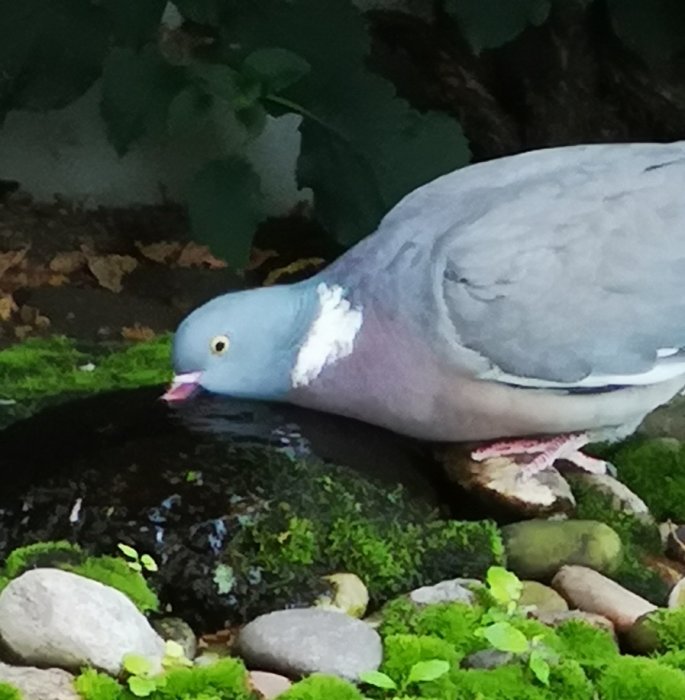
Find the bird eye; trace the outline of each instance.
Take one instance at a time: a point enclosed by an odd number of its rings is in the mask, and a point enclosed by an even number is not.
[[[229,346],[229,338],[224,335],[218,335],[213,338],[210,343],[210,348],[212,353],[216,355],[220,355],[224,354],[227,350]]]

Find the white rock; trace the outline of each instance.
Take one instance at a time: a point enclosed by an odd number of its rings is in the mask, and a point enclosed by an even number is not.
[[[79,700],[80,697],[73,686],[74,676],[66,671],[57,668],[43,669],[32,667],[11,666],[0,662],[0,683],[7,683],[17,688],[20,692],[23,700]]]
[[[450,602],[457,602],[471,605],[475,604],[476,600],[472,587],[476,586],[482,588],[483,584],[478,579],[459,578],[442,581],[436,584],[415,589],[409,593],[409,598],[413,603],[421,605]]]
[[[10,582],[0,594],[0,636],[11,651],[28,664],[76,669],[89,665],[115,675],[121,671],[123,656],[130,653],[148,658],[156,668],[161,668],[161,660],[164,654],[164,642],[153,630],[144,616],[124,594],[100,583],[62,570],[45,568],[28,571]]]
[[[258,617],[242,629],[237,640],[237,651],[250,667],[282,673],[291,676],[300,676],[318,672],[336,675],[355,681],[361,672],[378,670],[382,659],[382,648],[380,636],[370,625],[341,613],[313,608],[275,611]]]

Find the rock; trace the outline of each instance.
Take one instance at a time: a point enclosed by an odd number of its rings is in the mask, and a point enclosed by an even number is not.
[[[483,584],[478,579],[460,578],[455,579],[446,580],[430,586],[426,586],[415,589],[408,594],[409,599],[414,603],[418,605],[428,605],[437,603],[456,602],[472,605],[476,603],[476,597],[471,587],[483,587]]]
[[[464,658],[461,665],[466,668],[489,670],[506,665],[511,662],[513,658],[513,653],[501,651],[494,649],[486,649],[471,654]]]
[[[116,676],[121,671],[123,656],[130,653],[148,658],[159,669],[164,652],[164,643],[151,627],[147,620],[124,594],[100,583],[62,570],[45,568],[31,570],[12,580],[0,594],[0,636],[11,652],[28,664],[59,667],[77,670],[85,666],[93,666]]]
[[[526,479],[521,479],[521,466],[506,457],[491,458],[479,462],[470,458],[470,448],[462,446],[451,446],[437,452],[450,481],[455,481],[465,489],[477,495],[485,502],[528,517],[538,517],[558,513],[571,513],[576,504],[569,485],[556,469],[550,468],[540,471]]]
[[[649,612],[636,620],[630,629],[628,629],[625,638],[630,650],[635,653],[648,655],[656,651],[661,651],[658,634]]]
[[[600,474],[584,472],[577,472],[571,477],[573,481],[586,485],[610,497],[615,510],[631,514],[646,524],[653,525],[655,521],[644,501],[624,484],[608,474]]]
[[[73,687],[74,676],[66,671],[56,668],[41,669],[33,667],[12,666],[0,662],[0,683],[7,683],[15,687],[20,691],[22,700],[79,700],[80,696]]]
[[[608,632],[616,640],[616,631],[613,622],[607,618],[601,615],[580,610],[569,610],[557,612],[549,612],[539,611],[531,614],[542,623],[552,627],[556,627],[570,620],[580,621],[592,626],[600,630]]]
[[[151,624],[153,628],[160,636],[164,641],[172,640],[180,644],[183,649],[185,657],[191,660],[195,658],[197,651],[197,639],[190,625],[180,618],[174,617],[164,617],[152,621]]]
[[[377,632],[364,622],[340,613],[312,608],[277,611],[260,616],[245,626],[238,635],[236,650],[249,666],[283,673],[289,676],[298,676],[318,672],[331,674],[355,681],[361,672],[377,670],[382,660],[381,640]]]
[[[668,607],[671,609],[679,608],[685,606],[685,578],[683,578],[674,585],[669,594],[668,601]]]
[[[331,585],[331,591],[324,594],[316,601],[316,607],[342,612],[352,617],[359,618],[363,617],[366,611],[369,600],[368,590],[363,582],[355,573],[336,573],[323,578]]]
[[[583,520],[552,521],[544,520],[531,520],[509,525],[502,528],[509,568],[521,578],[530,579],[550,579],[562,565],[577,565],[589,567],[598,571],[609,573],[616,569],[622,558],[622,546],[620,538],[616,532],[606,524],[595,521]]]
[[[564,566],[553,579],[551,584],[572,606],[584,611],[598,614],[608,618],[619,632],[624,632],[630,629],[638,618],[656,609],[657,607],[594,570],[581,566]]]
[[[250,686],[266,700],[270,700],[277,697],[286,691],[293,684],[290,680],[284,676],[268,672],[260,671],[250,671],[248,675]]]
[[[681,525],[677,525],[668,521],[665,525],[666,529],[665,550],[667,555],[680,563],[685,563],[685,526]]]
[[[522,591],[519,601],[519,605],[523,607],[532,607],[537,612],[543,612],[552,613],[568,611],[568,605],[564,599],[555,590],[536,581],[524,580],[522,583]]]

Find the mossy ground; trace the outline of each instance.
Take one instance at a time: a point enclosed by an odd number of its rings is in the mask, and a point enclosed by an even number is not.
[[[85,349],[76,345],[72,340],[59,336],[43,339],[30,339],[0,351],[0,400],[16,402],[0,408],[0,429],[18,418],[26,417],[42,406],[95,392],[165,383],[171,377],[170,360],[170,335],[164,335],[150,341],[133,344]]]

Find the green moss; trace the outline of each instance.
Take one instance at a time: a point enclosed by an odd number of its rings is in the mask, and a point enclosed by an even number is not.
[[[656,524],[647,524],[631,514],[619,510],[613,505],[611,496],[600,491],[579,480],[575,480],[571,476],[570,481],[577,504],[575,517],[585,520],[596,520],[608,525],[619,534],[623,547],[623,558],[612,577],[628,589],[659,605],[664,603],[668,594],[668,587],[657,574],[642,563],[641,558],[648,554],[660,554],[662,550],[661,538]]]
[[[679,649],[677,650],[669,651],[659,655],[655,655],[653,658],[659,662],[673,668],[683,671],[685,671],[685,649]]]
[[[621,656],[609,665],[597,683],[597,687],[601,700],[679,700],[685,697],[685,673],[660,663],[654,659]]]
[[[572,661],[564,661],[550,669],[549,686],[545,686],[534,680],[529,670],[519,665],[504,666],[491,670],[458,670],[454,675],[457,692],[453,700],[527,700],[594,700],[593,688],[579,665]]]
[[[685,608],[678,608],[674,609],[660,609],[650,613],[644,624],[655,633],[658,644],[659,651],[672,651],[685,650]]]
[[[384,641],[384,653],[382,665],[380,670],[391,678],[400,686],[403,682],[412,666],[420,661],[443,660],[448,662],[452,668],[456,667],[459,657],[453,646],[444,640],[429,636],[399,634],[386,637]],[[447,698],[454,697],[456,687],[452,678],[452,674],[448,673],[432,681],[412,684],[411,691],[419,697],[442,697]]]
[[[142,612],[159,609],[159,602],[156,595],[151,589],[142,574],[131,569],[123,559],[106,556],[88,556],[78,545],[63,541],[34,543],[14,550],[7,556],[4,567],[0,572],[0,589],[10,580],[30,569],[40,567],[60,568],[99,582],[116,589],[128,596]]]
[[[657,521],[673,520],[677,522],[685,522],[685,444],[673,439],[665,438],[650,439],[635,437],[618,445],[601,447],[593,450],[616,465],[620,480],[643,499]]]
[[[30,339],[0,351],[0,399],[11,399],[19,403],[0,416],[0,428],[15,419],[25,417],[40,407],[78,395],[123,388],[128,388],[165,383],[170,377],[170,335],[165,335],[146,342],[129,345],[121,344],[122,349],[94,353],[81,350],[69,339],[58,336],[45,339]],[[90,363],[95,366],[92,372],[80,369]]]
[[[19,690],[13,686],[5,683],[0,683],[0,700],[22,700],[22,696]]]
[[[362,695],[355,686],[337,677],[320,674],[314,674],[296,683],[286,691],[278,696],[279,700],[362,700]]]
[[[258,695],[249,688],[246,671],[241,661],[229,657],[208,666],[199,666],[173,669],[164,675],[164,681],[147,696],[150,700],[258,700]],[[75,688],[85,700],[134,700],[133,694],[124,686],[105,674],[89,669],[79,675],[75,680]]]
[[[143,575],[139,572],[133,571],[123,559],[107,556],[87,557],[83,562],[77,565],[65,565],[60,568],[64,569],[114,588],[126,595],[142,612],[155,611],[159,609],[159,601],[157,595],[152,591]]]
[[[406,598],[395,600],[384,606],[381,612],[383,622],[378,630],[384,638],[394,634],[412,634],[436,637],[449,643],[460,658],[484,648],[487,644],[483,638],[475,636],[475,632],[481,625],[483,609],[478,606],[471,606],[460,603],[440,603],[419,608]]]
[[[242,529],[231,539],[220,563],[230,567],[235,579],[231,591],[241,616],[252,616],[258,600],[261,607],[275,608],[300,603],[309,604],[328,588],[320,578],[333,572],[356,573],[368,588],[372,607],[409,589],[456,576],[482,576],[491,564],[501,563],[502,547],[498,528],[491,522],[462,522],[436,520],[436,513],[422,502],[411,499],[402,488],[388,490],[387,485],[363,479],[349,469],[292,460],[279,456],[270,457],[271,465],[265,463],[261,452],[261,479],[270,483],[270,491],[277,495],[261,513],[241,519]],[[294,592],[302,598],[293,599]]]
[[[558,626],[555,631],[559,644],[559,650],[563,658],[568,658],[577,661],[590,676],[594,678],[596,670],[603,668],[617,658],[619,653],[616,643],[608,632],[598,629],[580,620],[570,620]]]

